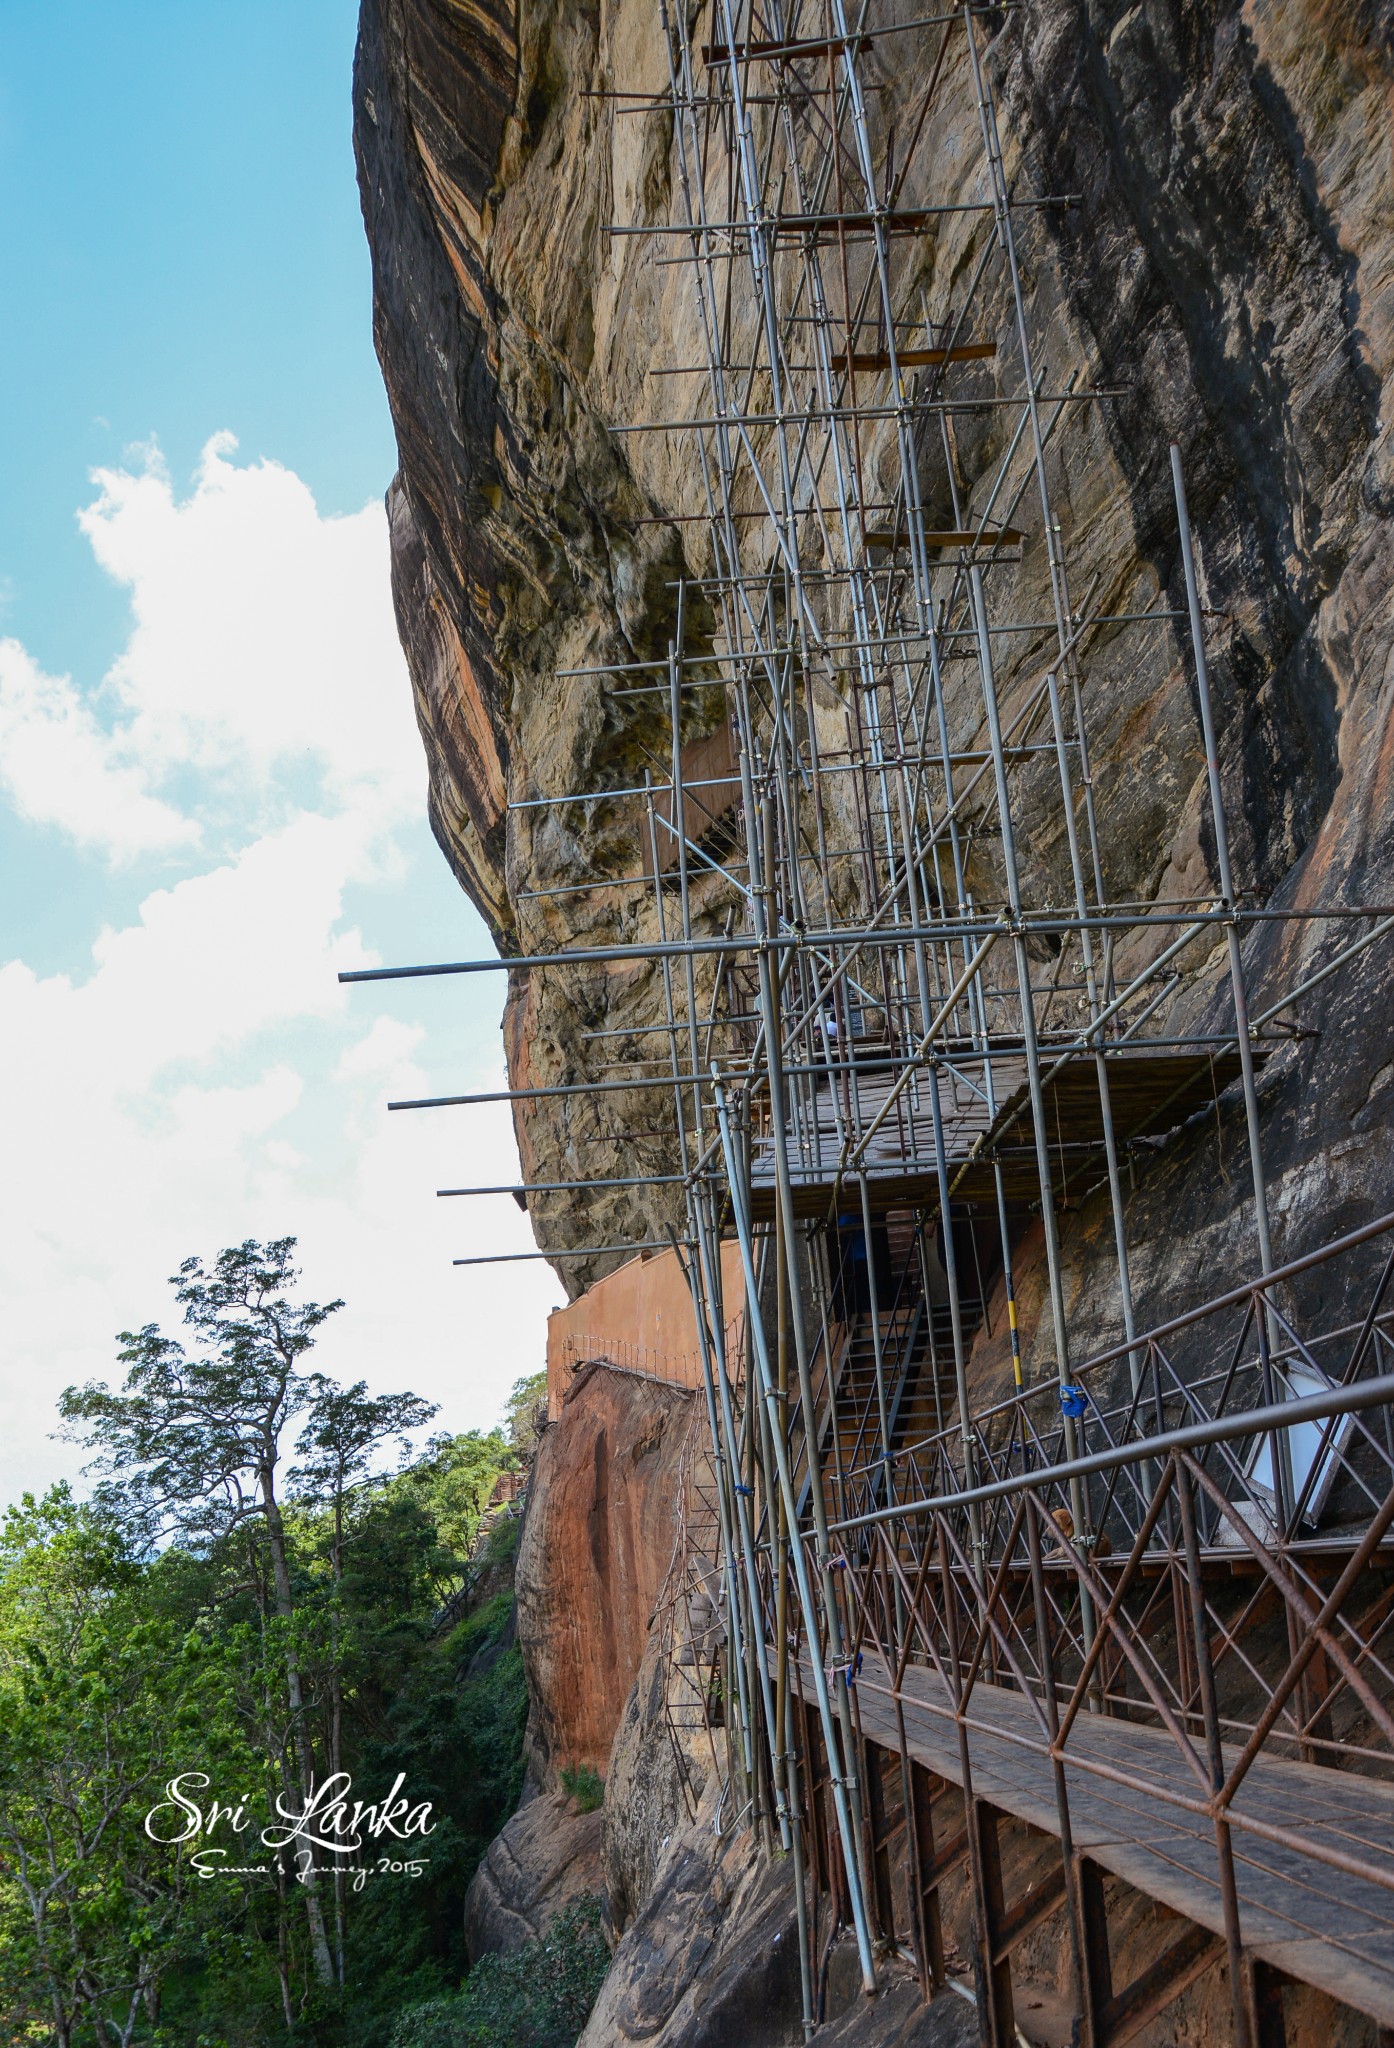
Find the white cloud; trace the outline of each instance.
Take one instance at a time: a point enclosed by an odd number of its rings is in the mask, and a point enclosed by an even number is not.
[[[252,1236],[299,1235],[309,1290],[349,1301],[322,1341],[325,1370],[441,1399],[448,1427],[489,1423],[514,1377],[541,1364],[544,1314],[559,1286],[544,1263],[453,1272],[454,1253],[532,1249],[526,1221],[509,1199],[438,1203],[434,1188],[468,1178],[509,1183],[518,1167],[506,1110],[388,1115],[387,1098],[499,1085],[498,990],[487,977],[460,988],[449,1041],[370,990],[344,991],[336,973],[378,957],[360,927],[368,903],[386,931],[435,853],[424,825],[424,768],[391,610],[385,517],[377,506],[347,519],[321,519],[303,482],[275,464],[235,465],[228,437],[216,438],[182,501],[155,455],[128,471],[106,473],[82,524],[101,565],[130,590],[132,625],[127,647],[95,689],[44,676],[17,641],[0,647],[0,788],[18,817],[116,861],[158,853],[166,870],[105,924],[93,913],[89,951],[51,973],[19,958],[0,968],[0,1126],[6,1133],[7,1174],[0,1176],[0,1286],[6,1301],[6,1368],[0,1378],[0,1500],[76,1465],[77,1453],[51,1443],[56,1395],[72,1379],[112,1376],[115,1331],[169,1315],[165,1280],[184,1256]],[[54,843],[37,830],[31,860]]]
[[[136,926],[101,932],[92,949],[100,974],[87,999],[116,1011],[131,1022],[130,1069],[143,1079],[177,1058],[201,1058],[279,1024],[342,1013],[345,1000],[336,973],[373,962],[357,932],[338,930],[344,888],[371,870],[372,844],[359,819],[307,813],[247,846],[233,862],[146,897]]]
[[[0,640],[0,783],[20,817],[33,824],[56,826],[82,847],[100,850],[117,862],[187,844],[198,837],[196,824],[147,791],[143,771],[124,756],[121,741],[104,730],[69,678],[47,676],[16,639]]]
[[[142,758],[155,770],[191,763],[215,779],[249,770],[262,777],[312,761],[324,772],[331,796],[386,804],[396,817],[422,799],[426,772],[412,720],[402,716],[401,654],[384,579],[387,519],[377,503],[349,517],[322,519],[304,482],[273,461],[238,467],[231,459],[236,439],[221,433],[206,444],[192,494],[179,502],[156,452],[139,472],[98,470],[99,496],[79,520],[103,569],[130,590],[134,626],[129,643],[108,677]]]
[[[336,1065],[333,1078],[338,1082],[368,1078],[386,1087],[416,1071],[408,1065],[426,1035],[420,1025],[410,1025],[393,1018],[381,1017],[376,1020],[369,1031],[343,1054]]]
[[[403,716],[402,660],[385,583],[386,519],[380,504],[344,518],[322,518],[305,483],[273,461],[237,466],[234,437],[220,433],[206,444],[191,493],[180,499],[155,444],[141,451],[138,469],[96,471],[99,494],[78,521],[104,571],[129,590],[133,624],[128,644],[96,689],[84,693],[69,677],[47,676],[15,638],[0,642],[0,783],[20,817],[58,830],[116,863],[179,849],[199,839],[201,825],[160,789],[192,768],[200,813],[234,832],[256,813],[305,802],[307,774],[332,806],[351,806],[362,823],[397,824],[420,808],[425,769],[411,718]]]

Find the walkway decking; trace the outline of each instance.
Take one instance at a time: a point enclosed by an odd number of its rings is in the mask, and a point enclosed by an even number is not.
[[[1276,1758],[1261,1758],[1251,1767],[1231,1810],[1241,1931],[1245,1949],[1278,1969],[1394,2026],[1394,1784]],[[1213,1821],[1204,1810],[1204,1790],[1168,1733],[1108,1718],[1083,1715],[1074,1723],[1063,1755],[1074,1847],[1104,1869],[1218,1935],[1224,1932]],[[979,1684],[970,1698],[966,1721],[973,1794],[1002,1811],[1052,1834],[1059,1832],[1051,1764],[1033,1706],[1020,1694]],[[910,1755],[947,1781],[962,1784],[956,1720],[935,1674],[911,1667],[900,1691]],[[880,1657],[868,1651],[855,1691],[866,1738],[899,1753],[891,1674]],[[1298,1831],[1315,1849],[1374,1867],[1386,1875],[1388,1888],[1260,1833],[1273,1828]],[[799,1688],[811,1698],[811,1671],[802,1665]]]
[[[964,1201],[995,1199],[995,1168],[1000,1168],[1008,1200],[1029,1202],[1039,1198],[1040,1181],[1024,1057],[1010,1055],[994,1064],[997,1111],[990,1116],[982,1087],[950,1068],[922,1071],[911,1089],[902,1090],[866,1148],[863,1162],[872,1209],[938,1205],[930,1087],[937,1087],[952,1192]],[[1237,1052],[1199,1055],[1130,1047],[1108,1053],[1111,1116],[1119,1142],[1172,1130],[1214,1099],[1239,1073]],[[788,1140],[795,1215],[826,1216],[843,1165],[844,1141],[867,1129],[884,1109],[899,1077],[871,1061],[870,1070],[819,1081]],[[1060,1196],[1096,1175],[1103,1155],[1104,1121],[1094,1060],[1075,1058],[1049,1075],[1044,1090],[1048,1140]],[[775,1164],[770,1138],[756,1142],[750,1196],[753,1219],[766,1221],[775,1211]],[[855,1208],[855,1184],[845,1194],[847,1206]]]

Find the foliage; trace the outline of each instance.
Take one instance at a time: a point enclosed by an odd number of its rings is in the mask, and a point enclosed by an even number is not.
[[[411,1394],[371,1397],[361,1379],[348,1389],[321,1380],[297,1445],[302,1460],[290,1475],[302,1501],[310,1500],[342,1508],[352,1487],[366,1479],[375,1456],[385,1444],[394,1441],[405,1448],[411,1432],[421,1427],[435,1415],[435,1406]]]
[[[502,1430],[433,1437],[424,1455],[388,1485],[389,1496],[399,1501],[412,1503],[435,1530],[438,1548],[430,1563],[440,1600],[465,1576],[478,1531],[500,1472],[511,1469],[514,1461],[509,1443]]]
[[[399,1770],[406,1771],[414,1796],[433,1800],[438,1821],[429,1843],[429,1883],[369,1888],[361,1903],[354,1934],[354,2011],[344,2037],[356,2048],[379,2048],[405,1998],[459,1979],[469,1965],[463,1942],[463,1899],[468,1883],[494,1835],[517,1804],[523,1784],[523,1740],[528,1702],[520,1652],[512,1642],[512,1598],[506,1592],[423,1652],[388,1709],[380,1735],[364,1743],[361,1768],[368,1783],[390,1783]]]
[[[341,1576],[345,1493],[379,1443],[423,1422],[436,1411],[410,1394],[372,1402],[362,1382],[347,1391],[301,1366],[322,1325],[343,1303],[294,1302],[293,1237],[261,1244],[253,1239],[219,1253],[210,1271],[197,1256],[186,1259],[171,1283],[194,1342],[192,1353],[152,1323],[120,1337],[127,1377],[119,1394],[99,1382],[66,1390],[60,1406],[66,1421],[95,1443],[108,1482],[99,1497],[110,1514],[123,1514],[147,1544],[159,1533],[176,1533],[205,1549],[248,1529],[263,1541],[270,1577],[256,1576],[261,1626],[261,1740],[289,1793],[294,1785],[308,1807],[316,1784],[316,1761],[308,1722],[302,1639],[278,1474],[285,1431],[295,1416],[310,1411],[301,1436],[301,1488],[308,1502],[329,1502],[332,1512],[329,1704],[326,1778],[342,1771],[342,1648],[337,1596]],[[343,1885],[335,1879],[333,1954],[320,1870],[313,1854],[297,1870],[315,1976],[322,1987],[343,1980]],[[291,2012],[289,1981],[282,1968],[284,2005]]]
[[[86,1506],[62,1489],[12,1510],[0,1526],[0,2041],[89,2048],[381,2048],[403,2008],[453,1996],[465,1973],[463,1896],[479,1859],[521,1795],[527,1696],[507,1583],[517,1520],[499,1522],[473,1564],[480,1524],[499,1478],[519,1461],[503,1429],[433,1438],[424,1454],[383,1473],[384,1455],[433,1412],[413,1395],[375,1397],[310,1370],[306,1355],[333,1308],[297,1300],[290,1238],[186,1262],[173,1283],[186,1323],[182,1342],[150,1324],[121,1338],[125,1385],[68,1390],[63,1414],[99,1451],[102,1484]],[[425,1842],[374,1841],[355,1860],[370,1867],[361,1889],[325,1864],[307,1886],[290,1852],[252,1846],[280,1797],[297,1803],[338,1771],[351,1778],[354,1799],[381,1801],[399,1779],[413,1804],[429,1803],[433,1828]],[[259,1875],[205,1882],[190,1859],[213,1838],[155,1841],[143,1824],[179,1772],[203,1774],[202,1800],[245,1801],[258,1817],[253,1833],[217,1836]],[[445,1601],[471,1582],[494,1592],[450,1627],[440,1621]]]
[[[42,2013],[53,2040],[64,2045],[81,2031],[102,2042],[130,2043],[144,2016],[157,2009],[161,1980],[177,1961],[214,1936],[215,1903],[177,1847],[148,1833],[142,1822],[170,1776],[201,1764],[211,1741],[242,1780],[255,1772],[255,1760],[237,1738],[228,1660],[145,1598],[147,1573],[109,1519],[60,1488],[7,1511],[0,1537],[0,2010],[7,2018]]]
[[[543,1370],[520,1378],[514,1384],[505,1406],[505,1427],[511,1448],[522,1457],[531,1457],[538,1433],[547,1419],[547,1374]]]
[[[402,2013],[391,2036],[389,2048],[573,2048],[594,2004],[611,1959],[602,1928],[599,1898],[587,1897],[562,1910],[545,1933],[509,1955],[490,1954],[480,1959],[459,1996],[425,2002]]]
[[[218,1255],[211,1274],[197,1257],[186,1260],[170,1284],[197,1345],[192,1354],[153,1323],[120,1334],[118,1358],[129,1368],[120,1394],[100,1382],[66,1389],[59,1406],[71,1434],[85,1435],[99,1447],[98,1467],[109,1476],[104,1498],[112,1513],[133,1522],[147,1538],[168,1530],[206,1543],[251,1517],[274,1517],[274,1495],[268,1491],[279,1460],[282,1430],[326,1389],[322,1377],[302,1372],[299,1362],[313,1344],[318,1330],[343,1302],[293,1304],[287,1296],[298,1277],[292,1263],[295,1239],[285,1238],[262,1245],[251,1239]]]
[[[582,1814],[599,1811],[604,1801],[604,1782],[599,1773],[592,1765],[564,1766],[559,1773],[562,1789],[573,1800]]]

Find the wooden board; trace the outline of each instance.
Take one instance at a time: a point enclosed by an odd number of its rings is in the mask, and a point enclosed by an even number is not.
[[[1024,1056],[1010,1055],[992,1062],[995,1108],[988,1105],[980,1073],[923,1070],[897,1097],[860,1157],[873,1209],[939,1207],[931,1089],[937,1086],[951,1196],[965,1203],[994,1201],[998,1168],[1010,1203],[1039,1203],[1041,1182]],[[1129,1046],[1106,1054],[1109,1099],[1117,1143],[1163,1134],[1211,1103],[1240,1072],[1238,1052],[1153,1051]],[[796,1216],[827,1216],[844,1155],[886,1107],[897,1077],[887,1072],[836,1075],[804,1092],[786,1137]],[[1104,1119],[1095,1060],[1075,1058],[1043,1086],[1053,1190],[1057,1201],[1079,1195],[1102,1175],[1104,1154]],[[775,1170],[772,1140],[758,1140],[752,1166],[751,1199],[753,1220],[768,1221],[775,1211]],[[859,1205],[856,1177],[836,1197],[850,1211]]]
[[[1235,1800],[1233,1837],[1241,1932],[1247,1952],[1389,2025],[1394,2025],[1394,1784],[1265,1756],[1254,1763]],[[1220,1936],[1224,1929],[1213,1821],[1182,1802],[1204,1803],[1204,1791],[1167,1732],[1102,1717],[1080,1716],[1063,1753],[1074,1847],[1134,1887]],[[1051,1763],[1034,1707],[1021,1694],[979,1684],[964,1715],[973,1792],[1008,1814],[1059,1836]],[[932,1671],[908,1669],[900,1693],[910,1755],[947,1781],[961,1785],[958,1727],[945,1687]],[[854,1693],[862,1730],[870,1740],[899,1753],[892,1677],[879,1655],[867,1651]],[[1294,1830],[1302,1842],[1360,1860],[1381,1872],[1382,1883],[1335,1868],[1305,1848],[1269,1841],[1243,1822]],[[800,1690],[811,1698],[812,1676],[806,1661],[797,1673]]]

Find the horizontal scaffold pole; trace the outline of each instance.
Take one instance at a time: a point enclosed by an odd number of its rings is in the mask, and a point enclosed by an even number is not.
[[[1043,1465],[968,1489],[910,1500],[830,1524],[830,1532],[848,1532],[873,1525],[975,1505],[1129,1465],[1156,1461],[1162,1455],[1223,1441],[1263,1436],[1394,1402],[1394,1373],[1344,1387],[1338,1386],[1232,1415],[1216,1417],[1055,1464]],[[1134,1340],[1133,1349],[1145,1344],[1146,1338]]]
[[[943,943],[982,938],[1006,928],[1000,918],[968,917],[922,926],[897,925],[870,929],[816,929],[765,936],[717,937],[605,947],[563,949],[555,952],[396,967],[341,970],[336,978],[343,984],[566,966],[602,965],[691,956],[753,955],[766,948],[852,949],[892,947],[916,942]],[[1394,916],[1394,904],[1292,909],[1247,908],[1198,910],[1179,907],[1172,913],[1101,912],[1084,919],[1056,914],[1024,915],[1020,922],[1023,933],[1066,935],[1082,930],[1129,931],[1150,926],[1171,927],[1186,922],[1204,924],[1321,921]]]
[[[608,1256],[621,1254],[636,1255],[646,1252],[663,1252],[671,1249],[671,1241],[536,1250],[531,1252],[478,1255],[454,1259],[452,1263],[455,1267],[542,1260],[553,1262],[563,1259]],[[679,1244],[687,1244],[687,1239],[678,1239]]]
[[[650,1175],[563,1182],[502,1184],[490,1186],[443,1188],[436,1190],[437,1197],[510,1195],[516,1200],[532,1193],[587,1193],[598,1188],[623,1188],[686,1184],[683,1175]]]

